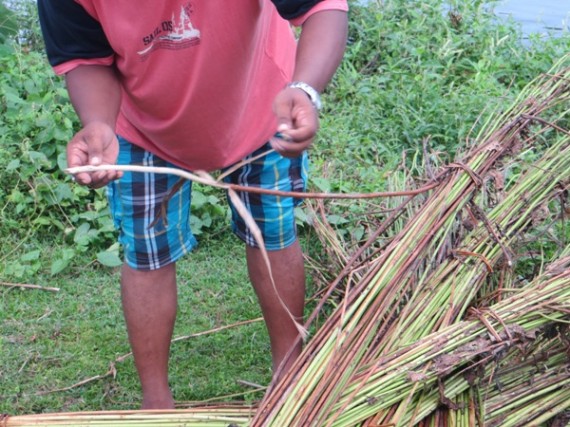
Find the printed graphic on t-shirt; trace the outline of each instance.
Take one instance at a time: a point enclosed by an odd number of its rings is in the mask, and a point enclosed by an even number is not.
[[[142,38],[142,42],[145,48],[137,52],[143,61],[152,52],[158,49],[165,49],[174,50],[185,49],[200,43],[200,31],[194,27],[191,21],[192,7],[190,2],[182,6],[179,13],[173,12],[171,19],[162,22],[156,26],[154,30]]]

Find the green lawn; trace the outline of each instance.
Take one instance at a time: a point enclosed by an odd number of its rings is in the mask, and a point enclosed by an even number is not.
[[[85,267],[62,277],[53,278],[45,277],[42,285],[61,288],[58,293],[27,289],[0,287],[0,294],[0,412],[15,413],[116,409],[137,409],[140,393],[132,357],[114,364],[117,373],[65,391],[50,392],[69,387],[81,381],[107,373],[115,360],[129,352],[121,309],[117,270]],[[237,393],[247,393],[234,399],[257,399],[261,393],[251,394],[253,388],[239,383],[239,380],[264,385],[270,380],[271,368],[268,338],[263,322],[257,321],[206,335],[185,339],[173,344],[171,359],[171,383],[177,402],[201,400]],[[261,317],[257,302],[248,280],[240,242],[230,235],[202,244],[179,264],[179,314],[174,336],[185,336]]]

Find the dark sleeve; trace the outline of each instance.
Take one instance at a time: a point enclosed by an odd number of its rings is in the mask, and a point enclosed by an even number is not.
[[[322,0],[271,0],[277,9],[280,15],[285,19],[290,20],[301,16],[306,13],[314,6]]]
[[[73,0],[38,0],[38,13],[47,53],[50,64],[54,66],[76,59],[84,59],[105,58],[112,55],[113,51],[100,24],[85,11],[85,9]]]

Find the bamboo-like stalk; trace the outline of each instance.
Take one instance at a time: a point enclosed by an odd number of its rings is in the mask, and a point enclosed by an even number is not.
[[[111,411],[31,415],[0,418],[0,427],[30,427],[34,426],[65,427],[128,426],[163,427],[209,427],[248,426],[252,417],[254,409],[246,406],[238,406],[234,407],[208,407],[174,411],[162,410],[136,411]]]
[[[210,177],[207,173],[200,171],[193,173],[185,170],[169,167],[155,167],[135,165],[108,165],[89,165],[73,167],[65,169],[65,173],[72,175],[88,172],[105,171],[115,171],[147,173],[166,174],[170,174],[175,175],[187,180],[225,190],[231,190],[237,192],[245,192],[280,196],[307,199],[372,199],[386,197],[391,197],[412,196],[424,193],[438,186],[437,182],[432,182],[427,184],[423,187],[413,190],[408,190],[393,192],[351,193],[317,193],[273,190],[259,187],[224,183]]]

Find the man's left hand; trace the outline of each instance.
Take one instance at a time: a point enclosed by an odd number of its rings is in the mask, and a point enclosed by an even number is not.
[[[308,96],[302,89],[287,87],[278,94],[274,102],[273,109],[277,117],[277,135],[271,139],[272,147],[278,152],[285,157],[297,157],[311,145],[319,127],[318,112]]]

